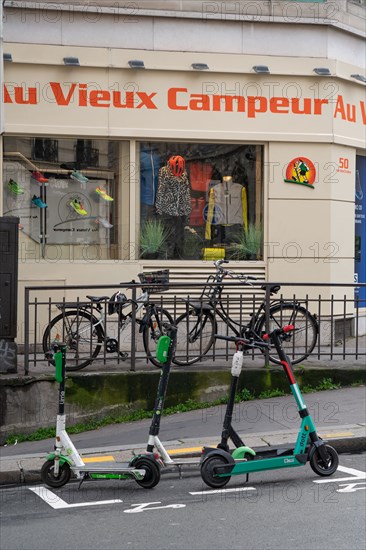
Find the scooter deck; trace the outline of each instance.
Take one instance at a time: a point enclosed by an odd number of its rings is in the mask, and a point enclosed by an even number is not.
[[[79,476],[84,474],[84,479],[127,479],[142,480],[146,473],[144,469],[138,469],[131,467],[126,463],[120,463],[112,462],[108,465],[104,464],[103,466],[86,465],[77,469]]]
[[[250,459],[253,460],[258,460],[262,458],[266,458],[287,455],[293,456],[294,447],[286,445],[282,445],[275,447],[270,447],[266,446],[253,448],[257,456],[251,456]],[[215,452],[216,448],[208,447],[204,447],[204,456],[211,452]],[[238,449],[230,449],[229,452],[231,454]]]

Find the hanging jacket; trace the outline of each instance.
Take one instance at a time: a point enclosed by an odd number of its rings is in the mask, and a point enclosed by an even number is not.
[[[247,215],[247,196],[245,187],[239,184],[231,182],[223,182],[216,185],[210,189],[208,211],[205,232],[205,239],[211,239],[211,224],[226,225],[241,224],[247,229],[248,222]],[[215,211],[215,222],[212,220]]]
[[[158,181],[159,169],[161,162],[160,156],[150,147],[149,149],[141,150],[140,155],[140,193],[141,203],[148,205],[154,205],[158,186]]]
[[[189,215],[191,211],[190,188],[188,177],[185,171],[182,176],[173,176],[168,166],[163,166],[159,172],[159,180],[155,206],[158,214],[165,214],[175,216]]]
[[[191,187],[193,191],[207,192],[210,180],[212,179],[213,168],[211,164],[196,161],[190,163],[189,170]]]

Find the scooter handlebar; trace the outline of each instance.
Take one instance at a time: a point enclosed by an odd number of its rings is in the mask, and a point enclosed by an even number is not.
[[[245,347],[250,348],[269,349],[271,346],[267,343],[261,340],[249,340],[242,337],[230,336],[226,336],[218,334],[215,334],[214,337],[216,339],[220,339],[233,342],[237,344],[242,343]]]
[[[267,333],[263,335],[263,339],[266,340],[268,340],[272,339],[273,336],[279,336],[282,334],[284,334],[290,332],[297,330],[296,329],[294,325],[287,325],[281,328],[278,328],[267,334]]]

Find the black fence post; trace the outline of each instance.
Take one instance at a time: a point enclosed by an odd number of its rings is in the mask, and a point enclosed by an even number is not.
[[[132,286],[132,306],[131,329],[131,364],[130,371],[135,372],[136,370],[136,286]],[[135,285],[135,280],[133,280],[131,284]]]
[[[270,309],[271,293],[270,286],[267,282],[266,284],[265,297],[265,321],[266,331],[269,332],[270,330]],[[265,360],[265,367],[269,366],[270,362],[269,357],[269,349],[265,348],[264,352]]]

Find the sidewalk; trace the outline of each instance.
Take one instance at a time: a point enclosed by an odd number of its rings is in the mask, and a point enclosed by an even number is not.
[[[311,368],[336,369],[364,368],[366,360],[366,335],[359,337],[357,341],[357,359],[356,355],[356,338],[349,338],[343,343],[335,343],[332,350],[327,346],[316,346],[307,360],[303,362],[303,366]],[[227,344],[227,359],[223,349],[217,349],[217,357],[213,359],[212,350],[199,362],[186,367],[178,367],[173,365],[172,370],[192,372],[211,370],[225,370],[231,367],[233,344]],[[97,359],[80,371],[75,371],[75,374],[102,373],[126,373],[131,372],[131,358],[117,361],[115,354],[106,354],[105,361],[101,352]],[[54,374],[54,370],[45,359],[43,354],[29,355],[28,376],[35,378]],[[135,372],[149,372],[159,370],[146,360],[146,355],[144,351],[137,351],[136,356]],[[18,354],[18,373],[1,373],[0,380],[10,380],[24,377],[24,356]],[[245,368],[264,368],[264,357],[257,351],[254,359],[250,353],[245,359]],[[271,368],[276,367],[271,362]],[[299,364],[293,367],[298,368]]]
[[[304,395],[305,401],[313,418],[320,436],[328,441],[339,453],[366,451],[366,388],[362,386],[357,388],[347,388]],[[239,403],[234,411],[233,425],[248,446],[254,448],[266,446],[273,447],[288,443],[295,444],[300,419],[291,407],[294,403],[290,395],[285,397]],[[178,458],[199,457],[202,446],[215,446],[219,443],[225,406],[221,406],[162,417],[160,438],[174,460]],[[137,422],[110,426],[98,430],[70,436],[82,456],[94,462],[104,461],[128,462],[134,454],[143,453],[146,449],[150,419]],[[40,483],[40,470],[45,460],[45,456],[53,447],[53,439],[43,441],[22,443],[9,447],[0,447],[0,484]],[[261,419],[251,422],[250,417],[256,410],[261,412]],[[119,445],[116,441],[132,441],[127,445]],[[186,437],[190,433],[196,437]]]

